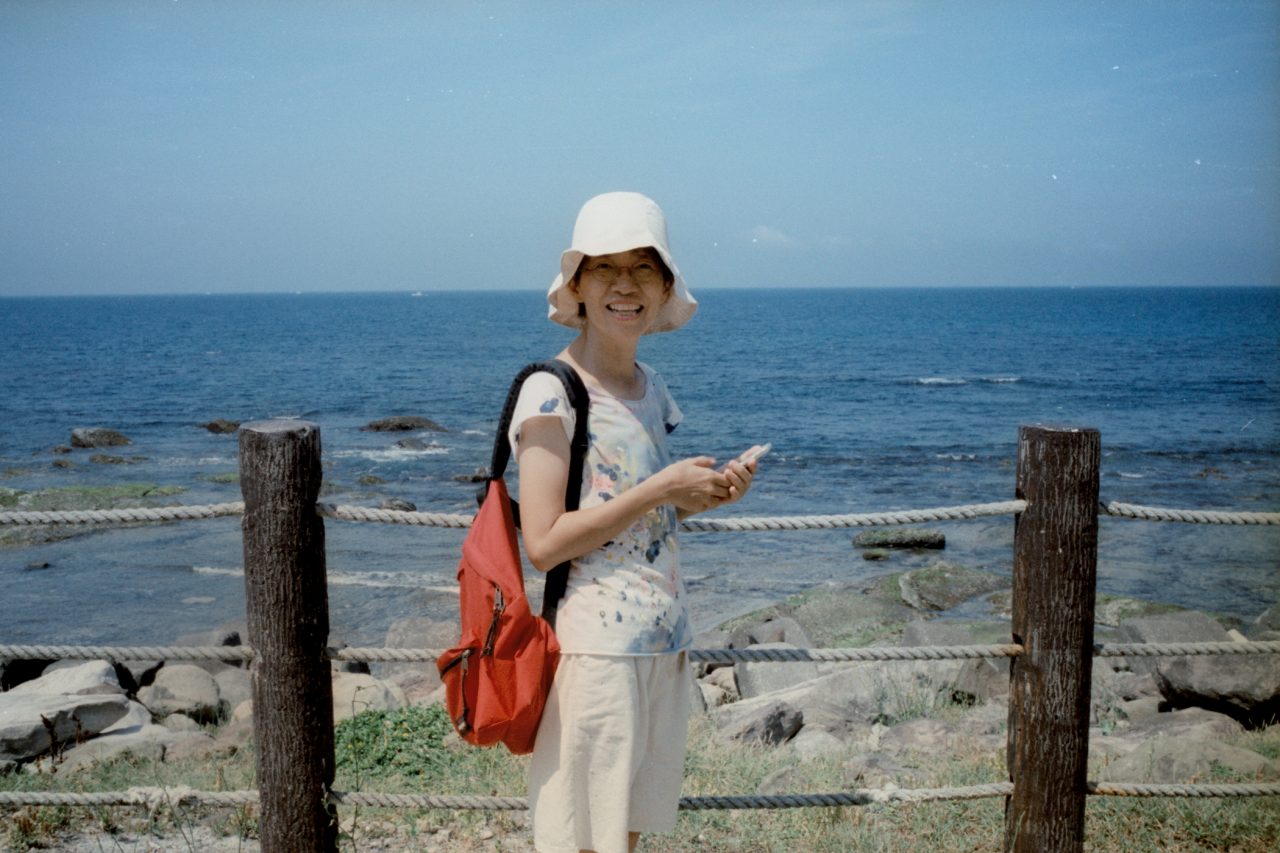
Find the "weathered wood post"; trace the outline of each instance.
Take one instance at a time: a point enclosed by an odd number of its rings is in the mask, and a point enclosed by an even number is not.
[[[326,652],[329,630],[323,521],[313,509],[321,484],[321,445],[318,425],[296,420],[271,420],[242,425],[239,435],[241,487],[244,499],[243,533],[248,637],[256,653],[251,665],[257,781],[261,805],[260,834],[263,851],[337,851],[337,818],[327,795],[335,776],[331,674]]]
[[[1028,504],[1015,520],[1012,623],[1013,641],[1024,645],[1024,654],[1012,659],[1007,766],[1015,789],[1006,804],[1004,849],[1021,853],[1054,853],[1083,850],[1097,556],[1100,437],[1097,430],[1024,425],[1019,432],[1016,495]]]

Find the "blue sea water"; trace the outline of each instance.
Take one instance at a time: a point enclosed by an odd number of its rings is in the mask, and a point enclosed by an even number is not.
[[[671,437],[674,453],[728,457],[759,441],[774,444],[749,498],[724,513],[750,516],[864,512],[1011,499],[1018,426],[1029,422],[1095,427],[1102,433],[1102,499],[1169,507],[1277,511],[1280,503],[1280,289],[1024,289],[703,290],[699,315],[683,330],[646,339],[640,357],[662,371],[687,418]],[[144,482],[185,488],[176,501],[189,504],[238,500],[236,440],[199,427],[208,420],[301,417],[320,424],[327,502],[373,505],[395,496],[430,511],[470,512],[474,487],[453,479],[485,464],[506,383],[523,363],[557,353],[572,334],[547,322],[540,292],[515,291],[3,299],[0,303],[6,365],[0,376],[0,496],[51,488]],[[151,643],[244,618],[239,522],[234,518],[88,532],[62,541],[0,550],[0,642]],[[1099,571],[1102,592],[1179,603],[1249,621],[1280,598],[1280,529],[1163,524],[1103,519]],[[391,621],[406,615],[449,615],[460,531],[327,522],[331,620],[335,639],[379,645]],[[698,627],[828,581],[856,580],[937,557],[900,556],[887,563],[867,563],[843,531],[685,535],[684,563]],[[1007,574],[1011,563],[1012,517],[946,524],[947,560]],[[94,464],[91,451],[53,454],[79,426],[111,426],[132,438],[121,465]],[[369,421],[394,414],[426,415],[449,431],[418,434],[425,447],[402,449],[399,435],[360,430]]]

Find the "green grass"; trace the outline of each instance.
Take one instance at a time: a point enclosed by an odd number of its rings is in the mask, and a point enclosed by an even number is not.
[[[931,853],[1002,850],[1004,798],[971,801],[830,808],[682,812],[673,834],[645,839],[645,853],[688,851],[927,851]],[[365,712],[336,726],[337,790],[523,797],[527,760],[498,748],[478,750],[449,735],[443,710],[437,706],[390,712]],[[1259,853],[1280,848],[1280,797],[1191,799],[1090,797],[1086,810],[1086,851],[1225,851]],[[841,750],[801,763],[790,750],[746,746],[724,740],[707,717],[697,717],[691,727],[682,794],[689,796],[767,792],[817,793],[879,786],[853,776],[853,750]],[[0,849],[24,850],[56,844],[57,837],[75,829],[101,833],[107,838],[125,831],[183,839],[198,825],[231,837],[254,837],[257,806],[216,809],[186,805],[150,813],[141,808],[0,807]],[[512,838],[528,843],[524,813],[339,808],[343,851],[370,849],[421,850],[433,845],[451,851],[495,850],[493,839]],[[108,791],[140,786],[188,786],[200,790],[242,790],[254,788],[252,749],[225,758],[171,763],[115,761],[78,774],[0,774],[0,791]],[[961,745],[942,754],[912,754],[898,760],[912,774],[898,781],[903,788],[965,786],[1006,780],[1002,751]],[[1280,726],[1241,735],[1233,743],[1269,756],[1280,754]],[[1251,781],[1217,771],[1211,781]],[[102,849],[119,849],[107,840]]]

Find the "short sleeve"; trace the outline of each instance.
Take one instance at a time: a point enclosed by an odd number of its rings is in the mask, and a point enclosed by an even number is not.
[[[682,412],[671,395],[667,386],[661,375],[644,365],[642,365],[648,375],[649,381],[653,383],[661,410],[664,428],[667,434],[672,433],[682,421],[683,416]]]
[[[513,458],[518,459],[521,426],[529,419],[540,417],[555,417],[560,419],[568,439],[572,441],[575,422],[575,415],[563,383],[553,374],[545,372],[536,372],[527,377],[522,386],[513,414],[508,433]]]

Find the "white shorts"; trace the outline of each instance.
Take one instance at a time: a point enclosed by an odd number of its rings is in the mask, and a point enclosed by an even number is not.
[[[563,654],[537,735],[529,772],[529,799],[536,850],[546,853],[576,853],[583,848],[603,853],[627,853],[629,832],[668,832],[674,828],[680,792],[690,710],[692,677],[685,652],[657,656],[629,657]]]

